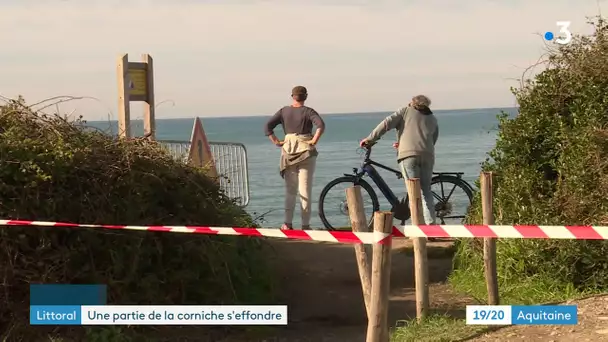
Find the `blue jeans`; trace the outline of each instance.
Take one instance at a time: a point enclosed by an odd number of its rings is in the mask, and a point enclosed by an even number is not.
[[[434,200],[431,188],[431,180],[433,176],[434,159],[433,157],[419,156],[413,156],[405,159],[400,162],[400,166],[404,179],[416,178],[420,179],[420,183],[423,201],[422,205],[424,220],[427,225],[435,224],[435,215]],[[407,191],[407,181],[405,185]]]

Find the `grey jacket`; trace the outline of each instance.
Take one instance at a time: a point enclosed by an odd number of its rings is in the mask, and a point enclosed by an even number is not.
[[[398,159],[399,161],[408,157],[422,155],[434,158],[435,151],[434,147],[438,138],[439,130],[437,119],[429,108],[418,110],[410,106],[399,109],[394,113],[383,120],[371,133],[367,138],[368,141],[375,142],[381,138],[389,130],[396,129],[399,144],[398,151]]]

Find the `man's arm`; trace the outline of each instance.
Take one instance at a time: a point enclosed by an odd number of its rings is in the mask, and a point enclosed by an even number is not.
[[[281,109],[271,117],[267,122],[265,126],[265,135],[269,137],[270,141],[274,144],[278,146],[282,145],[281,144],[280,140],[275,136],[273,131],[276,126],[280,124],[282,120],[282,109]]]
[[[403,107],[398,110],[391,115],[385,118],[370,134],[365,140],[373,143],[380,139],[388,130],[395,129],[400,124],[403,119],[403,115],[408,107]]]
[[[325,125],[324,121],[320,115],[313,109],[311,109],[311,111],[309,115],[311,122],[315,125],[316,129],[314,136],[311,141],[312,144],[315,145],[317,144],[325,129]]]

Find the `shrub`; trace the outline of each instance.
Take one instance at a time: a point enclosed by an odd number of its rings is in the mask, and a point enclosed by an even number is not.
[[[496,172],[494,202],[496,224],[580,225],[585,224],[605,225],[608,220],[608,125],[608,26],[602,18],[590,21],[595,29],[593,36],[575,36],[570,44],[547,52],[546,69],[513,91],[519,105],[519,114],[512,119],[503,114],[499,116],[499,131],[496,145],[482,166],[483,170]],[[499,275],[502,281],[516,283],[532,278],[551,279],[556,285],[584,290],[608,288],[608,241],[544,240],[527,240],[505,239],[498,241],[498,253]],[[482,269],[482,258],[478,242],[462,242],[455,258],[456,267],[462,270]],[[481,206],[478,194],[467,219],[471,223],[481,223]]]
[[[203,171],[175,160],[157,143],[142,139],[118,139],[102,133],[85,131],[82,121],[69,122],[56,115],[44,115],[31,110],[21,98],[0,108],[0,218],[106,224],[251,226],[251,218],[231,201]],[[29,283],[100,283],[108,285],[108,302],[118,304],[214,304],[265,303],[269,292],[268,276],[262,260],[264,246],[254,239],[202,235],[64,228],[49,227],[45,228],[12,226],[0,229],[0,273],[3,280],[3,289],[0,293],[0,331],[4,331],[9,340],[37,341],[56,327],[29,327]],[[84,332],[76,328],[75,334]]]

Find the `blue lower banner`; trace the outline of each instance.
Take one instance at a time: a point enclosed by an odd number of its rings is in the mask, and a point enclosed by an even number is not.
[[[544,305],[522,306],[496,305],[476,305],[466,307],[466,324],[471,325],[574,325],[578,324],[577,305]]]
[[[107,304],[107,286],[102,284],[30,284],[30,306],[52,306],[50,305],[67,306],[96,305],[103,305]]]

